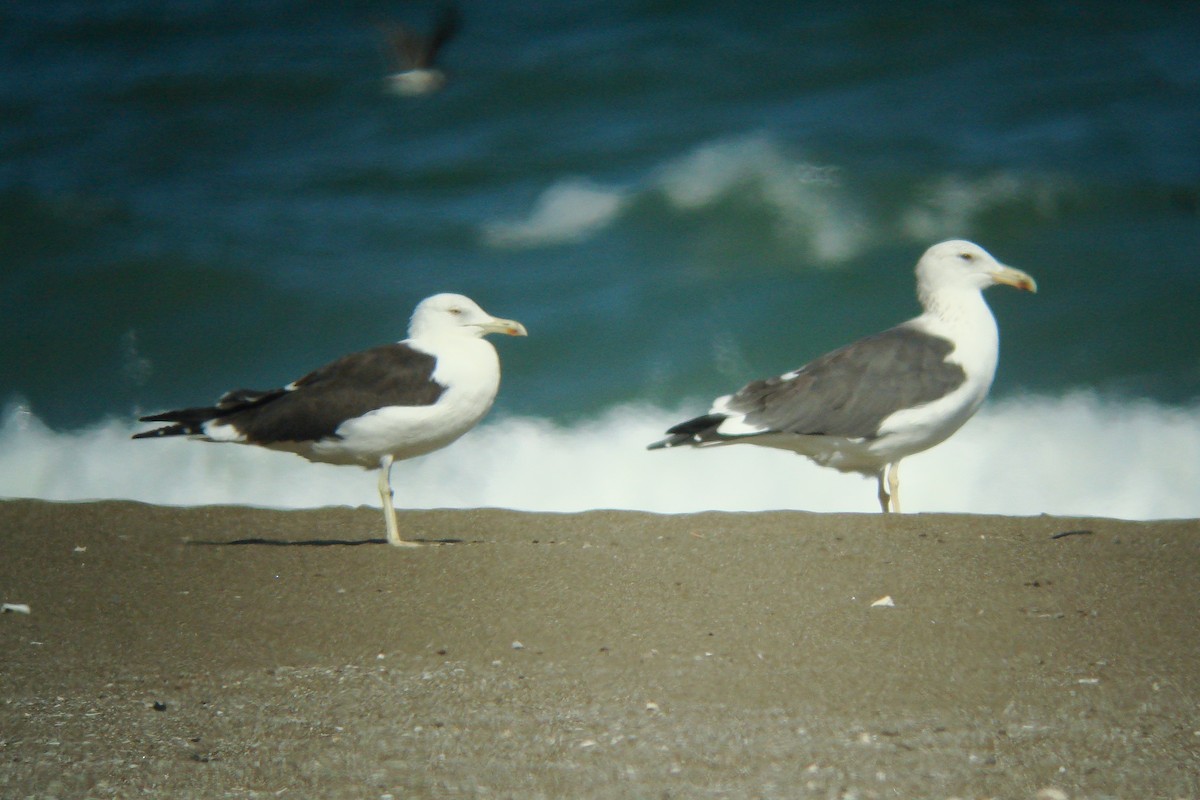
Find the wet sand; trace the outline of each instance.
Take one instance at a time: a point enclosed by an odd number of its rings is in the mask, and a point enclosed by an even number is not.
[[[1200,789],[1200,521],[1137,523],[1100,519],[778,513],[663,516],[633,512],[538,514],[493,510],[401,512],[402,530],[436,544],[406,551],[384,545],[378,509],[275,511],[217,507],[180,509],[111,502],[82,504],[0,501],[0,602],[29,607],[0,616],[0,797],[589,798],[1197,797]]]

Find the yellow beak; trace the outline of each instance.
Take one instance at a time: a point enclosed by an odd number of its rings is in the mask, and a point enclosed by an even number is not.
[[[513,336],[527,336],[526,328],[520,323],[514,320],[498,318],[494,318],[484,326],[485,331],[489,333],[500,333]]]
[[[995,283],[1007,285],[1036,294],[1037,288],[1035,280],[1022,270],[1002,265],[989,273]]]

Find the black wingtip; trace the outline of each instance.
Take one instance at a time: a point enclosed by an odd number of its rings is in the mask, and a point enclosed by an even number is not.
[[[158,438],[167,435],[165,432],[166,428],[159,428],[153,430],[132,434],[130,438],[135,439]]]
[[[131,435],[132,439],[157,438],[179,436],[199,435],[203,433],[203,424],[213,418],[213,414],[205,413],[210,409],[184,409],[139,417],[140,422],[165,422],[169,424]]]
[[[670,436],[646,446],[648,450],[666,449],[682,445],[697,444],[701,442],[706,434],[713,433],[716,429],[728,416],[721,414],[707,414],[678,424],[670,428],[665,432]]]
[[[191,432],[183,424],[175,424],[161,427],[131,435],[131,439],[136,439],[159,438],[170,436],[188,435]],[[156,421],[148,418],[142,418],[141,421]]]
[[[684,445],[691,445],[700,443],[700,438],[694,434],[688,433],[681,433],[669,437],[649,444],[646,449],[651,450],[668,449]]]

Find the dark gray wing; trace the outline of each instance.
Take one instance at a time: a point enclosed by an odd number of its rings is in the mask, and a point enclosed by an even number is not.
[[[883,420],[900,409],[918,406],[941,398],[962,384],[967,379],[962,366],[945,361],[954,348],[952,341],[923,332],[907,323],[858,341],[820,357],[785,378],[781,376],[752,382],[737,392],[726,404],[729,411],[743,414],[747,423],[774,431],[800,434],[868,438],[876,436]]]
[[[424,38],[402,25],[394,25],[386,27],[381,24],[380,28],[387,41],[396,69],[400,71],[426,66],[428,43]]]
[[[402,342],[377,347],[338,359],[296,381],[293,389],[221,415],[253,442],[263,444],[287,441],[312,441],[336,436],[336,429],[345,421],[387,406],[426,406],[434,404],[446,389],[432,379],[437,359]]]
[[[294,387],[264,391],[241,389],[226,393],[215,406],[183,409],[145,417],[141,421],[170,422],[174,425],[138,434],[134,438],[200,434],[204,423],[218,419],[232,425],[253,443],[313,441],[336,436],[336,429],[345,421],[386,406],[427,406],[436,403],[446,388],[432,379],[437,359],[402,342],[381,346],[340,358],[306,375],[294,383]]]
[[[428,36],[417,33],[403,25],[378,25],[390,47],[398,69],[402,71],[419,68],[428,68],[434,65],[439,52],[461,29],[461,17],[455,6],[447,6],[441,9],[431,32]]]
[[[428,44],[426,55],[426,66],[432,65],[436,60],[442,47],[461,30],[461,17],[456,7],[451,5],[442,8],[434,25]]]

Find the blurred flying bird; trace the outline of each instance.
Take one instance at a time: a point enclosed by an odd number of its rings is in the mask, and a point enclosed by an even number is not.
[[[403,25],[397,24],[380,24],[395,65],[395,71],[387,76],[387,86],[390,91],[403,96],[418,96],[433,93],[443,88],[447,80],[446,74],[436,63],[439,52],[449,40],[457,34],[461,27],[461,17],[455,6],[445,6],[440,10],[429,35],[422,35]]]

